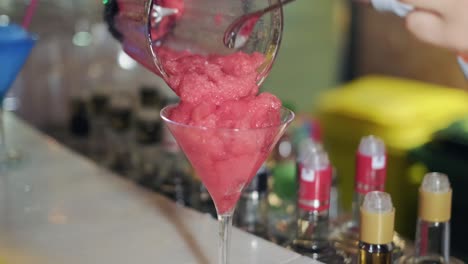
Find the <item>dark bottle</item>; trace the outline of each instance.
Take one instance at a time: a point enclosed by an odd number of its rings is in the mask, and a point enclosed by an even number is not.
[[[195,176],[193,176],[192,179],[192,187],[191,202],[191,206],[198,211],[207,214],[211,215],[212,217],[216,219],[217,215],[216,208],[212,199],[209,193],[203,183]]]
[[[159,172],[162,162],[164,162],[163,151],[161,141],[162,143],[163,125],[158,110],[151,108],[142,108],[137,113],[135,119],[135,139],[136,143],[135,150],[135,169],[132,176],[133,179],[140,184],[146,187],[152,188],[152,185],[159,176]]]
[[[84,96],[75,96],[70,99],[70,113],[68,126],[70,135],[69,143],[71,148],[75,150],[84,155],[88,154],[88,142],[90,134],[90,116],[88,110],[86,97],[85,99]]]
[[[108,153],[107,146],[108,148],[108,137],[107,133],[108,125],[108,120],[107,115],[110,101],[110,97],[109,92],[105,89],[97,89],[92,92],[90,100],[90,113],[91,135],[89,145],[89,154],[91,158],[95,161],[100,164],[104,164]]]
[[[109,125],[108,130],[109,144],[106,165],[112,170],[124,176],[129,176],[133,168],[133,142],[132,137],[133,129],[133,112],[131,99],[123,94],[116,94],[112,99],[111,103],[108,110],[108,117]]]
[[[165,102],[163,97],[157,87],[150,86],[146,85],[144,85],[140,87],[139,92],[139,96],[140,106],[143,108],[153,108],[158,109],[160,110],[163,106]]]
[[[267,231],[269,240],[277,244],[284,246],[294,237],[294,226],[296,215],[296,195],[297,191],[296,168],[296,153],[290,136],[286,132],[280,139],[275,148],[270,155],[271,159],[268,164],[271,169],[271,174],[269,186],[271,186],[268,195],[268,226]]]
[[[192,189],[191,171],[191,167],[188,161],[168,130],[164,134],[165,139],[163,141],[163,158],[161,161],[159,169],[159,174],[153,185],[153,188],[176,202],[176,203],[187,206],[191,206],[191,193]]]
[[[94,116],[98,116],[100,117],[104,116],[107,112],[108,107],[110,102],[110,98],[109,94],[105,91],[95,91],[91,96],[91,101],[90,99],[91,107],[91,112]]]
[[[243,191],[239,200],[234,216],[234,225],[248,232],[261,237],[267,237],[267,232],[268,221],[267,214],[268,207],[267,194],[267,185],[269,174],[267,166],[263,165],[259,170],[251,182]]]

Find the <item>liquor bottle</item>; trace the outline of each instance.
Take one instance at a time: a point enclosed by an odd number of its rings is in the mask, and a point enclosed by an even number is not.
[[[298,165],[299,183],[298,212],[297,221],[296,236],[290,245],[290,248],[299,253],[325,263],[347,263],[349,261],[344,254],[335,250],[329,240],[329,217],[330,195],[332,180],[332,168],[329,161],[328,156],[324,151],[314,152],[312,148],[308,151],[304,151]]]
[[[395,210],[392,203],[390,195],[384,192],[377,191],[373,191],[366,194],[365,198],[360,210],[360,216],[361,226],[360,231],[359,252],[357,260],[357,264],[393,264],[393,253],[394,247],[393,243],[394,227]]]
[[[165,125],[163,127],[163,157],[159,163],[159,174],[153,183],[153,189],[161,193],[179,204],[186,206],[191,206],[192,197],[191,193],[193,189],[192,182],[192,168],[187,159],[172,135]],[[173,104],[174,100],[173,99],[169,103]]]
[[[341,207],[339,202],[340,200],[338,188],[338,176],[336,168],[332,166],[332,183],[330,191],[330,203],[329,216],[330,222],[335,222],[341,214]],[[320,152],[325,151],[323,145],[315,140],[311,136],[300,141],[298,155],[298,164],[299,164],[303,154],[302,153],[309,151],[316,152]]]
[[[132,155],[133,145],[133,110],[132,101],[128,95],[117,93],[112,96],[108,111],[109,124],[108,133],[109,139],[108,156],[106,162],[107,166],[112,170],[124,176],[128,176],[131,172],[133,168],[133,159]]]
[[[91,110],[92,114],[96,117],[103,117],[106,115],[110,99],[110,93],[107,89],[103,88],[104,89],[97,89],[92,92],[90,101],[91,103]]]
[[[187,206],[191,206],[191,198],[192,184],[190,176],[190,165],[182,152],[179,148],[175,149],[168,149],[166,148],[163,153],[164,157],[160,168],[160,172],[156,181],[157,183],[153,185],[155,190],[159,192],[181,205]]]
[[[331,222],[336,221],[341,214],[341,210],[340,199],[338,188],[338,176],[336,168],[332,166],[332,182],[330,194],[330,199],[329,218]],[[316,152],[320,152],[325,151],[323,145],[311,137],[307,137],[299,141],[298,152],[298,165],[303,155],[302,153],[306,153],[309,151]]]
[[[339,189],[339,180],[337,171],[335,167],[333,167],[332,170],[332,182],[330,194],[330,204],[329,217],[331,222],[335,222],[341,217],[342,213],[341,203]]]
[[[464,263],[450,256],[450,224],[451,210],[452,190],[447,176],[440,173],[427,173],[424,178],[421,186],[419,190],[419,205],[415,244],[415,252],[414,256],[404,256],[399,259],[398,263],[410,264],[423,263],[431,263],[435,264],[440,263]]]
[[[142,85],[139,90],[139,94],[140,106],[143,108],[154,108],[159,110],[163,107],[164,99],[157,87],[150,86],[146,85]]]
[[[359,232],[360,222],[360,208],[366,194],[372,191],[384,191],[385,187],[386,173],[386,152],[385,145],[381,139],[374,136],[367,136],[361,140],[356,157],[355,193],[354,194],[352,206],[352,220],[348,223],[351,228],[351,231]]]
[[[164,161],[162,144],[163,134],[163,123],[160,117],[160,111],[163,105],[162,104],[163,99],[157,87],[142,85],[139,89],[138,93],[139,97],[139,105],[136,110],[135,119],[135,143],[136,141],[134,158],[135,168],[132,178],[141,185],[152,189],[154,183],[158,177],[161,165]]]
[[[70,100],[70,107],[69,124],[68,122],[70,136],[68,142],[71,148],[80,153],[84,155],[88,155],[88,147],[90,132],[90,115],[89,115],[87,98],[86,94],[79,94],[71,97]]]
[[[201,180],[197,176],[193,174],[192,180],[192,184],[191,205],[194,209],[202,213],[209,214],[215,219],[217,219],[217,215],[216,208],[212,199],[209,193],[204,185]]]
[[[271,159],[267,162],[271,172],[271,176],[268,182],[268,217],[267,236],[269,240],[277,244],[285,246],[294,236],[294,225],[296,217],[296,195],[297,191],[296,168],[296,154],[290,136],[286,133],[279,141],[271,156]]]
[[[108,145],[108,138],[106,133],[108,126],[108,120],[107,115],[109,106],[110,98],[110,91],[104,87],[100,87],[93,90],[91,94],[90,103],[90,112],[91,134],[89,146],[90,146],[90,157],[99,164],[103,164],[105,160],[108,153],[107,149]]]
[[[358,250],[360,223],[360,207],[366,194],[372,191],[384,191],[386,176],[386,150],[384,142],[380,138],[373,136],[368,136],[361,139],[356,155],[356,162],[355,185],[354,195],[352,205],[352,218],[339,225],[332,234],[331,238],[334,242],[335,247],[339,248],[351,255],[356,255]]]
[[[267,184],[269,173],[267,166],[264,164],[259,170],[249,185],[244,190],[239,200],[234,217],[234,225],[248,232],[261,237],[266,237],[267,227],[267,209],[268,205],[267,198]]]
[[[297,159],[298,163],[312,153],[324,152],[324,148],[322,144],[313,140],[314,139],[308,138],[304,138],[306,139],[301,140],[299,145],[298,148],[298,155]]]
[[[132,177],[136,182],[143,186],[151,188],[159,173],[160,165],[163,161],[162,139],[163,125],[158,110],[150,108],[140,108],[135,115],[135,156],[134,163],[135,163]]]

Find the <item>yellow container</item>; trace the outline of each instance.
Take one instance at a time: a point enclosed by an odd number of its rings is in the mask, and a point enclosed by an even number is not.
[[[351,207],[352,196],[354,187],[355,153],[361,137],[372,134],[381,137],[387,145],[388,158],[386,190],[391,194],[396,208],[396,230],[404,235],[412,237],[416,219],[417,197],[417,189],[425,172],[424,166],[413,163],[406,158],[406,154],[409,150],[428,142],[434,132],[447,126],[453,121],[464,116],[468,113],[468,94],[463,91],[415,81],[379,76],[369,76],[357,80],[323,94],[319,101],[318,114],[323,131],[325,145],[330,155],[332,161],[338,170],[343,206],[348,209]]]

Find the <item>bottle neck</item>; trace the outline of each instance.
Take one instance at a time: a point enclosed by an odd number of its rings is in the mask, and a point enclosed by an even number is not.
[[[369,263],[376,264],[393,264],[393,259],[392,255],[394,247],[393,243],[381,245],[370,244],[361,242],[359,244],[358,264],[365,264]]]
[[[328,161],[328,156],[323,153],[312,153],[309,157],[300,162],[298,167],[299,179],[298,213],[296,241],[300,244],[306,244],[315,249],[323,248],[328,246],[328,236],[330,196],[330,192],[332,181],[332,168]]]
[[[355,188],[352,207],[352,227],[358,228],[360,225],[360,207],[363,201],[365,196],[368,192],[375,191],[384,191],[385,187],[386,173],[386,155],[367,156],[357,151],[356,158]]]
[[[339,196],[338,185],[336,170],[333,167],[332,172],[332,183],[330,191],[330,202],[329,217],[330,221],[336,221],[338,218],[340,214]]]
[[[297,228],[296,239],[298,240],[310,242],[317,248],[324,247],[328,245],[329,226],[329,210],[317,211],[310,211],[299,209],[298,212]]]
[[[449,263],[450,257],[450,222],[429,222],[419,218],[418,221],[416,233],[416,245],[415,250],[416,254],[416,258],[443,258],[446,263]]]
[[[234,217],[234,223],[239,227],[251,233],[261,236],[265,235],[265,224],[267,221],[267,215],[266,211],[267,205],[267,195],[269,171],[264,163],[248,186],[246,186],[242,193],[237,206],[236,213]]]
[[[265,224],[267,220],[266,207],[267,207],[266,194],[253,190],[255,191],[244,192],[239,200],[234,217],[234,224],[238,227],[248,232],[261,236],[265,234]]]

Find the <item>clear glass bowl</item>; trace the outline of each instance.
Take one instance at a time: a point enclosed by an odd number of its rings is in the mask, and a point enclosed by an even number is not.
[[[257,52],[264,55],[264,62],[257,70],[257,84],[260,85],[268,75],[278,52],[282,36],[283,22],[283,10],[279,8],[261,17],[254,26],[249,38],[244,38],[245,42],[241,47],[232,49],[227,47],[223,44],[224,33],[229,24],[241,15],[255,11],[277,2],[278,0],[193,0],[188,1],[180,0],[115,0],[117,4],[117,10],[108,21],[116,31],[127,53],[147,68],[167,80],[171,77],[165,67],[164,56],[161,56],[161,49],[179,52],[186,52],[203,56],[216,54],[221,56],[228,55],[241,51],[248,54]]]

